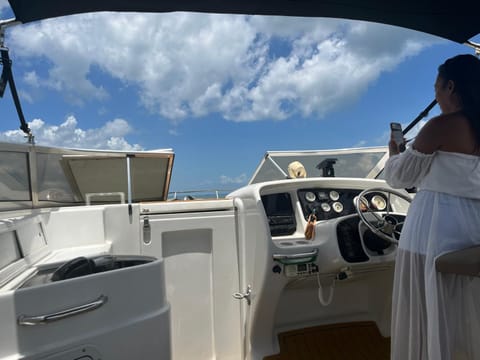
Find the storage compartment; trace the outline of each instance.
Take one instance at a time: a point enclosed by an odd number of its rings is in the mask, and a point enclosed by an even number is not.
[[[279,194],[264,195],[261,197],[269,225],[271,236],[275,236],[292,235],[296,230],[296,225],[295,214],[292,205],[291,198],[289,193],[281,193]]]
[[[34,286],[51,282],[60,281],[103,272],[145,264],[157,260],[153,257],[128,255],[102,255],[93,257],[77,257],[59,266],[48,266],[41,267],[39,271],[22,285],[22,288]]]
[[[170,307],[166,300],[165,287],[164,264],[163,259],[158,260],[152,257],[136,256],[98,256],[87,258],[77,258],[65,264],[50,267],[44,266],[41,271],[24,283],[21,288],[0,294],[0,304],[5,312],[0,315],[2,326],[2,333],[9,341],[2,344],[0,355],[17,359],[63,359],[65,354],[76,354],[83,351],[82,356],[93,356],[97,359],[151,359],[160,357],[165,360],[171,358],[170,339]],[[54,275],[59,277],[54,282]]]

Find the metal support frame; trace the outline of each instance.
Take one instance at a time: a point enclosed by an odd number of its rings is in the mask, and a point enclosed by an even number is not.
[[[422,119],[427,116],[428,116],[429,111],[437,104],[437,100],[433,100],[418,116],[418,117],[413,120],[403,131],[404,136],[409,130],[410,130]],[[467,41],[463,44],[474,49],[475,55],[476,56],[480,58],[480,44],[472,42],[473,41]]]
[[[270,161],[275,167],[276,168],[286,177],[284,178],[289,178],[288,174],[286,174],[284,170],[280,167],[276,161],[272,159],[272,158],[267,152],[265,159]]]
[[[18,94],[16,88],[11,67],[12,62],[9,56],[8,48],[5,45],[5,30],[10,27],[20,23],[14,19],[10,19],[8,20],[0,20],[0,62],[3,66],[3,68],[0,79],[0,97],[2,96],[7,84],[9,85],[20,122],[20,128],[26,135],[27,140],[29,144],[34,144],[34,136],[25,119]]]
[[[13,18],[10,19],[2,20],[0,20],[0,48],[4,47],[5,35],[5,30],[9,27],[17,25],[22,23]]]
[[[475,55],[478,57],[480,57],[480,44],[472,42],[473,41],[466,41],[464,44],[474,49]]]

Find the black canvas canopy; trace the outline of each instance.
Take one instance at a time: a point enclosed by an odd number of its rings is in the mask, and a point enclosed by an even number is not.
[[[480,23],[477,12],[478,0],[325,0],[79,0],[75,1],[57,0],[9,0],[17,21],[24,23],[55,17],[89,12],[110,11],[141,12],[161,12],[184,11],[218,13],[272,15],[339,18],[361,20],[389,24],[412,29],[435,35],[461,43],[480,33]]]

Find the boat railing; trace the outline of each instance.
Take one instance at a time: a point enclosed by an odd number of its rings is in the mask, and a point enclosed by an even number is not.
[[[172,191],[168,193],[168,201],[183,200],[188,200],[211,199],[223,199],[228,194],[234,190],[232,189],[207,189],[205,190],[196,190],[176,191]]]

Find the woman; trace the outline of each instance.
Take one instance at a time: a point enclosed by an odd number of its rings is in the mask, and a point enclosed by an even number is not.
[[[480,359],[480,278],[440,273],[435,271],[435,258],[444,253],[480,244],[480,60],[472,55],[459,55],[448,60],[439,67],[435,87],[435,96],[443,114],[428,121],[418,134],[412,146],[400,154],[397,145],[392,139],[389,144],[390,156],[385,168],[386,182],[394,188],[408,188],[416,186],[419,190],[411,204],[402,232],[397,253],[392,306],[391,359],[407,360]]]

